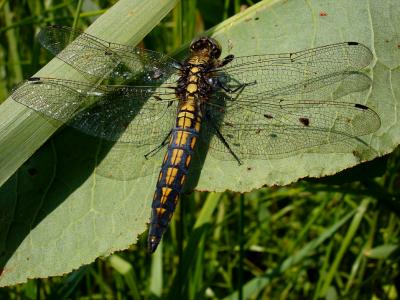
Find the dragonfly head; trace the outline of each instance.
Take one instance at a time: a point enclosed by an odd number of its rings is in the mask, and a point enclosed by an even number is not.
[[[219,43],[214,39],[209,37],[200,37],[194,40],[193,40],[190,46],[190,48],[191,52],[195,52],[205,54],[209,54],[212,58],[216,59],[220,57],[221,53],[221,47]]]

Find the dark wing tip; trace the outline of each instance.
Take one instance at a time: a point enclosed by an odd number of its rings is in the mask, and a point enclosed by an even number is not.
[[[21,88],[23,86],[28,82],[28,83],[32,82],[33,83],[37,83],[41,81],[43,79],[39,77],[31,77],[19,83],[15,86],[13,88],[11,93],[11,97],[15,100],[17,100],[18,96],[17,95],[17,90]]]
[[[27,81],[34,82],[40,81],[42,79],[39,77],[30,77],[32,78],[28,78]]]
[[[364,110],[368,110],[369,108],[367,106],[360,104],[356,103],[354,106],[357,108],[363,109]]]

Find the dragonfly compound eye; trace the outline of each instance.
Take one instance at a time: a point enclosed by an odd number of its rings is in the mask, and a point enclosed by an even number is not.
[[[220,57],[221,53],[221,47],[217,40],[216,40],[212,38],[208,38],[209,48],[210,46],[211,52],[211,56],[216,59]]]
[[[204,48],[204,40],[207,38],[203,37],[199,37],[201,38],[194,39],[191,43],[190,45],[190,49],[192,52],[196,52],[203,48]]]
[[[221,54],[221,48],[219,44],[215,39],[207,37],[201,37],[197,39],[196,39],[191,43],[190,48],[192,52],[206,51],[207,52],[214,58],[218,58]]]

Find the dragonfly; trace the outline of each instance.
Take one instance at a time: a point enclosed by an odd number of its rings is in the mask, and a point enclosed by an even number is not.
[[[16,88],[12,95],[13,99],[45,116],[77,129],[86,134],[108,141],[129,146],[133,149],[151,149],[145,153],[146,160],[151,161],[161,149],[168,148],[162,161],[153,199],[148,238],[148,246],[150,253],[155,251],[172,217],[188,175],[188,171],[196,151],[198,142],[206,143],[210,154],[221,160],[234,160],[239,165],[248,160],[281,158],[305,151],[342,151],[342,145],[379,130],[381,118],[374,110],[360,103],[344,100],[347,95],[369,88],[370,78],[360,71],[371,63],[373,56],[369,48],[359,42],[344,42],[288,53],[241,56],[229,55],[221,59],[222,48],[214,38],[202,37],[193,40],[189,48],[190,52],[186,60],[178,61],[161,53],[131,46],[112,43],[80,31],[63,26],[53,25],[42,30],[38,36],[40,43],[58,58],[83,74],[92,83],[54,78],[32,77]]]

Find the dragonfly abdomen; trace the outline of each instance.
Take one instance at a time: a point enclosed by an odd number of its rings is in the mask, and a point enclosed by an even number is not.
[[[171,219],[187,176],[188,170],[193,157],[194,150],[199,136],[203,114],[203,106],[210,96],[213,90],[209,80],[210,70],[214,68],[220,53],[220,48],[216,41],[206,38],[200,38],[192,43],[191,47],[192,55],[181,65],[180,74],[175,93],[180,102],[175,128],[171,132],[170,142],[164,159],[158,179],[152,205],[152,212],[148,240],[149,251],[154,253]]]
[[[176,127],[172,130],[167,152],[164,158],[152,203],[152,212],[148,239],[149,251],[154,253],[161,239],[161,238],[167,227],[177,205],[182,188],[185,182],[190,164],[192,160],[194,151],[199,135],[202,117],[201,110],[192,96],[188,96],[188,100],[183,102],[177,115]]]

